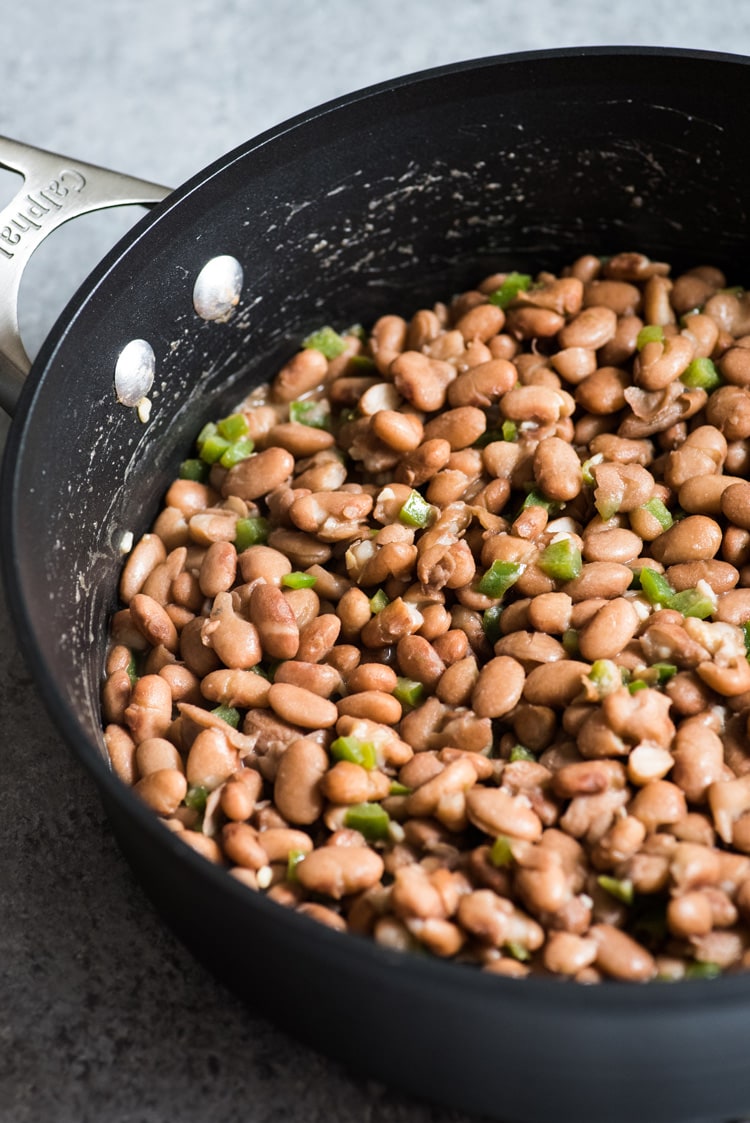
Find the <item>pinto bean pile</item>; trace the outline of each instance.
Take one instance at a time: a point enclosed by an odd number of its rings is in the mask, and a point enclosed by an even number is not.
[[[185,843],[248,887],[327,925],[506,975],[548,974],[582,981],[701,978],[750,967],[750,485],[750,298],[709,265],[670,278],[670,266],[630,251],[605,259],[586,254],[559,274],[496,274],[446,303],[342,333],[323,328],[232,415],[204,429],[151,530],[137,543],[125,565],[103,689],[105,738],[113,768]]]

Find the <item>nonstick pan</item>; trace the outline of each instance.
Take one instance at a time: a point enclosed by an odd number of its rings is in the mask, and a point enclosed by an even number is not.
[[[424,1097],[510,1123],[572,1120],[578,1123],[691,1123],[726,1120],[750,1111],[750,977],[640,987],[607,983],[590,988],[533,978],[525,981],[488,977],[464,967],[399,955],[358,938],[342,937],[247,890],[177,841],[111,774],[103,754],[98,699],[108,617],[114,608],[123,539],[144,532],[201,423],[230,409],[249,387],[266,379],[320,323],[369,323],[386,311],[409,313],[499,268],[535,269],[563,264],[579,253],[639,249],[677,265],[711,261],[740,279],[749,268],[750,197],[745,108],[750,98],[750,62],[742,57],[680,51],[600,48],[521,54],[448,67],[390,82],[311,111],[232,152],[157,204],[93,273],[56,324],[15,401],[25,362],[12,311],[4,314],[3,404],[14,412],[2,482],[2,556],[10,606],[23,650],[55,722],[97,784],[121,846],[160,912],[197,955],[245,998],[292,1033],[365,1073]],[[1,159],[18,170],[30,158],[37,171],[0,220],[0,272],[17,264],[44,230],[80,209],[115,201],[157,202],[165,191],[133,180],[102,179],[95,168],[13,147]],[[230,316],[209,320],[194,310],[194,282],[208,262],[230,255],[244,276],[238,304]],[[120,354],[136,339],[139,359],[154,357],[151,415],[117,399],[113,378]]]

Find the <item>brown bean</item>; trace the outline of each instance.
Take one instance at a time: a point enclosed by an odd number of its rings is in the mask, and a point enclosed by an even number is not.
[[[421,635],[411,635],[403,638],[399,641],[397,648],[397,657],[399,666],[403,675],[408,678],[422,683],[433,689],[447,667],[433,645]]]
[[[165,768],[148,774],[136,783],[133,790],[145,804],[160,816],[172,816],[182,802],[187,792],[187,782],[182,772],[172,768]]]
[[[335,725],[338,715],[335,704],[306,689],[286,683],[273,683],[268,694],[269,705],[282,720],[306,729],[324,729]]]
[[[342,690],[342,678],[339,672],[333,667],[323,663],[312,663],[295,660],[289,660],[281,663],[275,673],[274,682],[288,683],[308,689],[324,698],[329,698],[333,693]]]
[[[485,412],[474,406],[463,406],[444,411],[437,417],[428,422],[424,429],[424,440],[441,439],[447,440],[452,451],[468,448],[485,432],[487,422]]]
[[[583,565],[577,577],[565,583],[562,590],[576,603],[600,597],[604,598],[619,597],[629,588],[633,578],[632,570],[627,566],[615,562],[593,561]]]
[[[130,606],[131,620],[152,646],[162,645],[172,652],[176,652],[178,645],[178,639],[177,630],[163,607],[152,598],[141,593],[136,593],[131,599]]]
[[[519,797],[513,797],[501,789],[492,789],[477,785],[467,792],[466,799],[467,813],[470,821],[479,828],[492,836],[505,835],[533,842],[542,835],[542,824],[537,814]]]
[[[736,526],[746,530],[750,530],[750,484],[745,480],[731,483],[721,495],[721,510],[725,517]]]
[[[392,695],[379,690],[366,690],[341,698],[337,704],[338,714],[364,718],[383,724],[394,725],[402,718],[402,704]]]
[[[145,739],[137,746],[135,757],[138,772],[141,778],[163,769],[174,769],[180,772],[184,772],[184,768],[180,754],[175,746],[169,741],[164,738],[156,738]]]
[[[543,664],[535,668],[527,675],[523,690],[523,697],[531,704],[554,707],[568,707],[583,690],[583,678],[589,673],[590,664],[569,659],[556,662]]]
[[[207,597],[213,597],[219,592],[226,591],[231,588],[235,581],[237,566],[237,553],[233,544],[229,542],[217,542],[210,545],[201,564],[199,576],[200,592]]]
[[[597,924],[590,929],[589,936],[597,942],[596,964],[607,975],[613,978],[625,981],[643,982],[653,978],[656,973],[656,964],[650,953],[626,933],[608,924]]]
[[[216,788],[233,774],[237,768],[238,762],[237,751],[230,746],[225,736],[218,729],[208,728],[201,731],[193,742],[187,757],[186,772],[188,783],[193,787],[203,787],[210,791]]]
[[[624,408],[626,404],[624,392],[630,382],[630,377],[627,371],[611,366],[602,366],[580,382],[576,388],[575,399],[579,406],[590,413],[597,415],[607,415],[615,413]]]
[[[459,376],[448,387],[448,402],[453,407],[463,407],[470,406],[486,409],[498,401],[501,397],[515,386],[518,376],[515,366],[505,358],[495,358],[472,368]]]
[[[171,723],[172,707],[172,698],[169,686],[165,680],[158,675],[151,674],[139,678],[133,689],[130,702],[124,712],[125,722],[136,743],[154,737],[164,737]]]
[[[739,579],[739,574],[736,568],[728,563],[713,559],[705,561],[690,562],[669,566],[666,572],[667,579],[676,591],[695,588],[700,580],[709,584],[717,595],[733,590]]]
[[[205,698],[216,703],[234,707],[247,708],[267,705],[268,692],[271,684],[264,676],[248,670],[234,669],[220,669],[211,672],[202,679],[200,686],[201,692]]]
[[[328,362],[321,352],[312,347],[298,352],[281,368],[273,382],[273,396],[276,401],[288,402],[300,397],[324,382],[328,369]]]
[[[582,486],[581,465],[574,447],[557,437],[547,437],[538,444],[534,454],[534,475],[537,483],[547,497],[558,500],[572,500],[579,494]]]
[[[706,405],[706,417],[710,424],[718,428],[728,441],[742,440],[750,437],[750,388],[732,386],[721,386],[711,394]]]
[[[291,606],[281,590],[273,585],[258,583],[252,590],[249,602],[249,617],[255,625],[264,653],[272,659],[293,659],[299,650],[300,632]]]
[[[445,405],[448,385],[457,377],[456,369],[450,363],[436,359],[415,351],[407,351],[397,356],[393,361],[390,368],[390,374],[399,393],[414,407],[425,412],[435,412]]]
[[[421,420],[414,414],[403,413],[395,410],[384,409],[374,415],[371,422],[371,429],[377,438],[398,452],[409,452],[418,448],[423,438],[423,426]]]
[[[614,337],[617,325],[617,314],[610,308],[603,305],[591,305],[585,308],[566,324],[558,333],[558,340],[561,347],[583,347],[595,350],[601,347]]]
[[[245,549],[238,557],[238,564],[244,582],[249,584],[258,579],[262,579],[271,585],[279,586],[283,577],[292,572],[292,565],[288,558],[280,551],[265,545],[256,545]]]
[[[463,314],[454,326],[461,333],[467,343],[477,339],[486,342],[503,329],[505,321],[505,314],[501,308],[490,303],[481,303]]]
[[[122,573],[119,589],[121,599],[125,604],[129,604],[135,594],[140,592],[145,582],[153,570],[166,559],[167,553],[163,542],[157,534],[151,533],[143,536],[132,550]]]
[[[651,551],[654,558],[665,565],[712,559],[719,550],[722,540],[722,529],[715,520],[703,515],[690,515],[675,524],[652,542]]]
[[[135,742],[128,732],[119,724],[109,723],[104,730],[104,740],[110,762],[115,773],[123,783],[131,786],[138,780],[138,772],[136,760],[136,746]]]
[[[500,655],[485,664],[482,668],[471,695],[472,710],[480,717],[497,718],[509,713],[518,702],[524,689],[525,677],[523,666],[513,658],[505,655]]]
[[[222,496],[237,496],[245,500],[252,500],[258,498],[279,487],[292,475],[294,468],[294,458],[287,450],[277,447],[273,447],[257,453],[241,461],[229,470],[222,485]]]
[[[345,847],[327,846],[310,852],[297,866],[297,877],[306,889],[338,900],[370,888],[380,880],[384,867],[382,859],[376,852],[368,847],[356,846]]]
[[[578,643],[580,652],[583,658],[591,662],[598,659],[614,659],[627,645],[633,637],[640,623],[640,619],[631,601],[620,596],[607,602],[578,633]]]

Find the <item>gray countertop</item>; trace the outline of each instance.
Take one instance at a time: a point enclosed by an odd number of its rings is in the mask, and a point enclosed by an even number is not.
[[[355,1080],[336,1064],[302,1047],[245,1007],[205,972],[161,924],[118,852],[95,791],[46,715],[17,647],[0,589],[0,711],[3,723],[0,794],[0,1122],[5,1123],[192,1123],[351,1122],[469,1123],[453,1112],[417,1104],[376,1084]],[[507,0],[468,0],[451,5],[425,0],[264,0],[110,0],[70,0],[66,5],[40,0],[5,13],[0,133],[162,183],[176,184],[222,153],[278,121],[337,95],[410,70],[507,51],[582,44],[643,44],[695,47],[750,53],[750,8],[721,0],[708,6],[701,0],[633,0],[614,9],[595,0],[541,0],[516,6]],[[21,325],[32,355],[76,285],[137,215],[120,213],[92,216],[62,230],[34,257],[22,290]],[[0,173],[0,205],[11,199],[14,178]],[[0,445],[8,423],[0,413]]]

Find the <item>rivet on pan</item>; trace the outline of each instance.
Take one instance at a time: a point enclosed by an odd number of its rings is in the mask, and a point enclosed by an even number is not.
[[[210,259],[201,270],[196,280],[193,291],[193,302],[196,313],[203,319],[211,321],[221,321],[227,319],[239,302],[243,281],[243,269],[238,260],[229,255],[221,255]]]
[[[118,401],[127,406],[137,407],[149,392],[154,380],[156,361],[154,351],[148,342],[142,339],[134,339],[124,347],[118,358],[115,370],[115,389]]]

